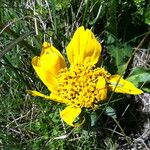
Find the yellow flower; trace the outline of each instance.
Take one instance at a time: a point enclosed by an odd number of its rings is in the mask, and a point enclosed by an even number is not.
[[[37,56],[32,59],[32,64],[38,76],[51,92],[52,93],[48,96],[36,91],[29,91],[32,95],[37,96],[43,97],[60,103],[64,103],[68,106],[63,110],[60,113],[61,118],[68,124],[71,126],[74,126],[78,124],[73,124],[76,118],[80,115],[82,108],[90,108],[94,109],[99,102],[107,99],[107,93],[109,90],[111,91],[130,94],[139,94],[143,93],[143,91],[135,87],[130,81],[124,80],[121,76],[117,75],[112,75],[107,71],[103,68],[95,67],[95,65],[98,61],[101,53],[101,44],[97,40],[92,32],[88,29],[85,30],[83,26],[81,26],[75,32],[71,41],[68,45],[66,49],[67,56],[70,64],[68,69],[64,58],[61,54],[52,44],[45,42],[43,43],[41,55],[39,57]]]

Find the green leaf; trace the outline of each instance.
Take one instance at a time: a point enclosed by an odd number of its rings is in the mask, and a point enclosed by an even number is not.
[[[150,93],[150,88],[142,88],[142,90],[144,90],[146,92]]]
[[[112,118],[116,119],[117,117],[115,109],[113,109],[113,108],[109,106],[105,108],[105,113]]]
[[[0,29],[2,29],[4,33],[8,33],[7,34],[15,39],[12,43],[11,42],[3,53],[2,51],[1,58],[4,52],[4,55],[6,50],[6,52],[10,50],[9,49],[17,44],[19,44],[29,50],[34,54],[37,55],[39,52],[39,50],[35,48],[26,41],[24,39],[29,36],[29,35],[34,33],[34,31],[28,32],[29,33],[25,33],[21,35],[20,35],[13,30],[8,27],[6,29],[5,26],[7,25],[0,23]]]
[[[132,82],[134,85],[138,87],[141,83],[145,83],[144,84],[148,82],[150,82],[150,69],[139,68],[135,68],[127,79],[127,80]]]
[[[126,45],[122,46],[118,46],[116,47],[114,46],[110,46],[109,48],[109,52],[111,56],[115,59],[115,61],[118,71],[119,74],[123,74],[127,67],[127,63],[129,59],[132,55],[133,50],[132,49],[132,48]]]
[[[29,36],[30,35],[34,33],[34,31],[32,31],[28,33],[25,33],[13,41],[9,44],[8,45],[7,47],[3,49],[0,53],[0,59],[8,52],[14,48],[12,47],[14,47],[19,43]]]
[[[94,126],[95,126],[97,120],[97,116],[96,112],[92,112],[91,115],[91,127]]]

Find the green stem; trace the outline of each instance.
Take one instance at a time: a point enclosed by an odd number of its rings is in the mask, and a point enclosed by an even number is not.
[[[113,117],[112,118],[119,128],[122,133],[125,137],[126,140],[130,145],[131,143],[126,135],[124,131],[117,120]],[[111,137],[112,137],[116,129],[116,126],[111,135]]]

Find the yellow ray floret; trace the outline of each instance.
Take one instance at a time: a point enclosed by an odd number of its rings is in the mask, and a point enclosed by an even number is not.
[[[55,90],[57,86],[57,82],[56,78],[59,71],[61,69],[67,66],[64,59],[60,52],[54,47],[50,43],[44,42],[42,47],[42,51],[40,56],[39,57],[37,56],[32,59],[32,65],[35,70],[37,74],[43,82],[48,88],[50,91],[54,91]]]
[[[86,64],[92,65],[96,64],[98,60],[101,53],[101,45],[97,40],[92,32],[88,29],[85,30],[83,26],[82,26],[78,28],[74,34],[74,35],[71,41],[68,45],[66,49],[66,51],[69,61],[71,65],[81,64],[88,65]]]
[[[78,124],[74,125],[73,123],[75,119],[79,116],[81,112],[81,108],[72,106],[67,106],[65,109],[60,112],[60,115],[61,117],[68,125],[73,126],[77,126],[80,124],[76,125]]]
[[[130,94],[142,94],[143,92],[143,91],[135,87],[132,83],[128,81],[123,79],[120,75],[113,75],[109,78],[108,83],[109,83],[109,87],[110,87],[112,91],[121,93]]]

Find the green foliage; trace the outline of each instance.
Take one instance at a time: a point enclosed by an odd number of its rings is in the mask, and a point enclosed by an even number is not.
[[[150,11],[149,6],[150,8],[150,3],[148,1],[142,0],[134,0],[135,4],[137,8],[137,11],[135,13],[136,17],[137,15],[139,19],[143,19],[141,20],[145,22],[145,23],[150,25]]]
[[[127,68],[128,62],[128,61],[130,58],[131,57],[132,57],[133,50],[130,46],[126,45],[124,45],[112,46],[114,45],[108,47],[108,51],[110,54],[115,60],[115,64],[117,67],[118,72],[120,75],[124,74]]]
[[[71,1],[73,0],[66,0],[64,1],[58,0],[55,1],[56,6],[56,10],[60,11],[61,9],[63,12],[63,9],[67,9],[71,4]]]
[[[132,82],[132,84],[133,82],[135,86],[140,87],[140,86],[146,90],[148,92],[149,92],[148,88],[149,89],[148,85],[150,82],[150,69],[139,68],[135,68],[131,73],[127,79],[128,80]]]
[[[117,118],[115,109],[111,108],[113,107],[108,106],[107,108],[106,106],[105,112],[106,114],[114,119],[116,119]]]

